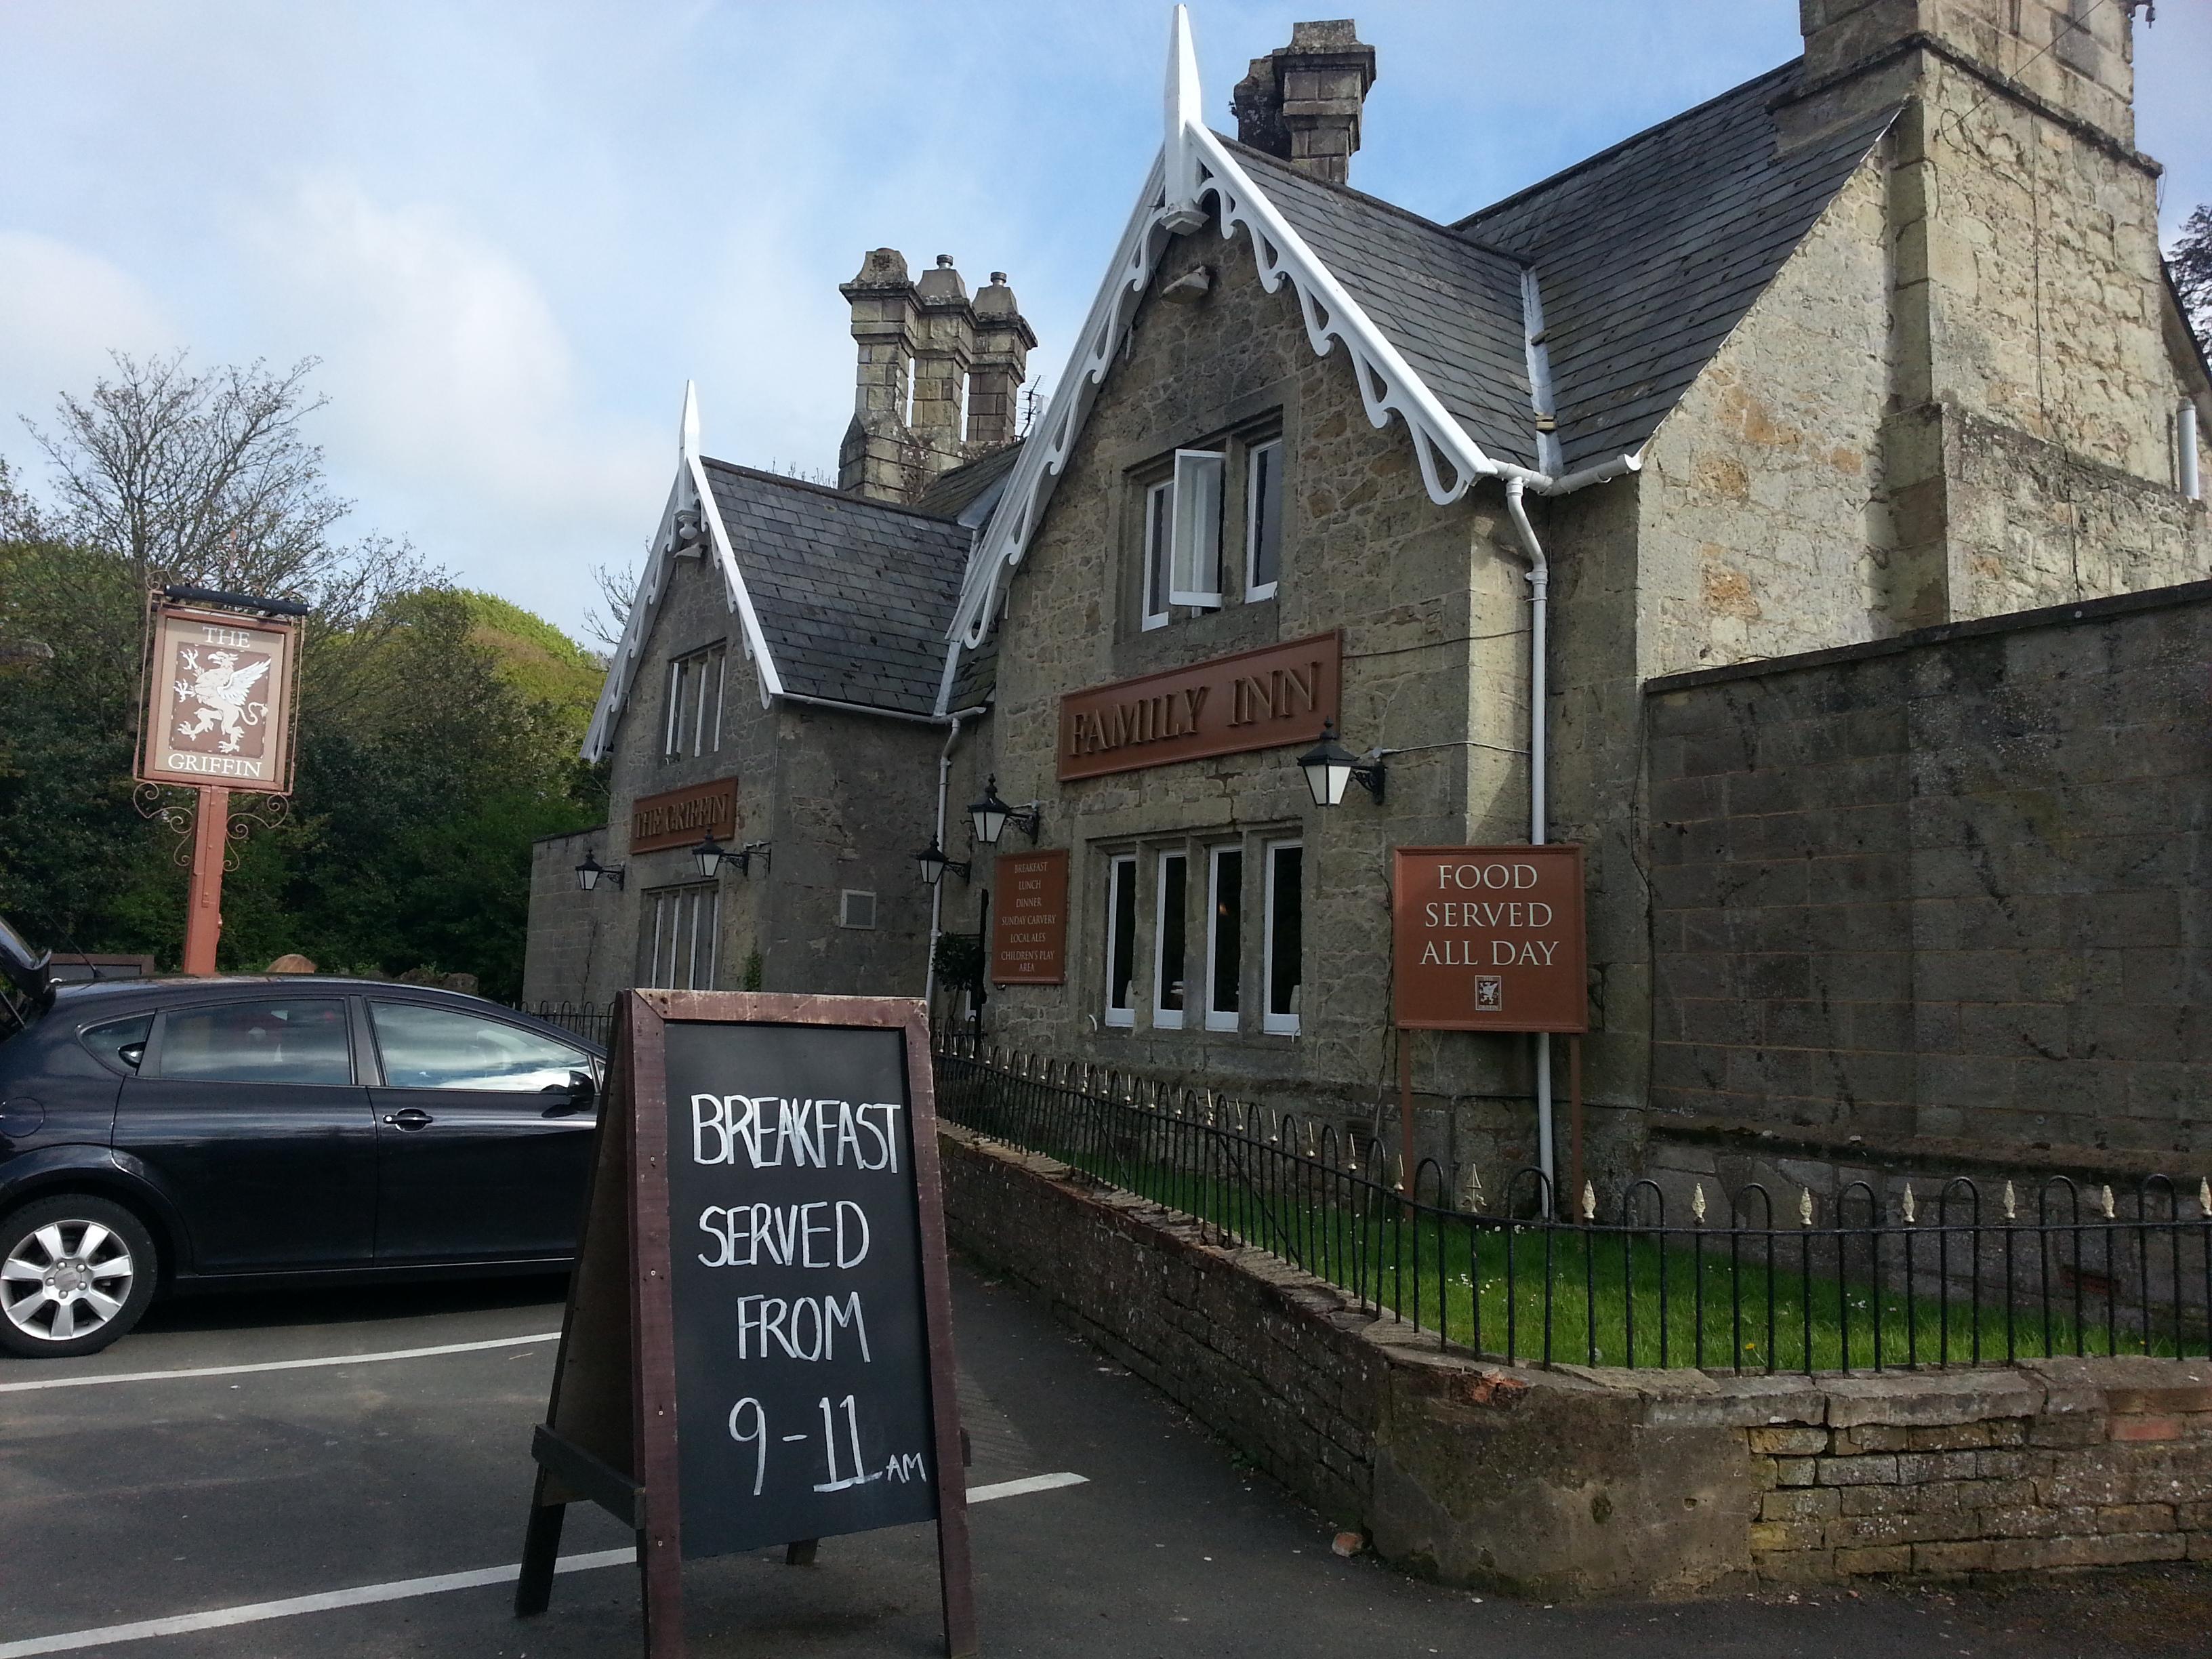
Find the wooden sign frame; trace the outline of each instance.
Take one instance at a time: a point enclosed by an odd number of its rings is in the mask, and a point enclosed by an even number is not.
[[[591,1499],[634,1528],[641,1583],[645,1659],[683,1659],[681,1518],[677,1435],[675,1320],[671,1275],[665,1036],[670,1022],[892,1029],[902,1032],[917,1213],[938,1506],[939,1553],[945,1645],[955,1659],[977,1653],[963,1449],[956,1382],[927,1013],[919,1000],[635,989],[623,996],[617,1013],[613,1056],[599,1118],[589,1202],[569,1289],[546,1419],[532,1437],[537,1472],[514,1608],[519,1617],[548,1607],[567,1504]],[[786,1559],[811,1560],[814,1540],[793,1539]]]

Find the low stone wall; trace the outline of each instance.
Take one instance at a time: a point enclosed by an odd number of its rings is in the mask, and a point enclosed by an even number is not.
[[[1502,1366],[1447,1350],[1261,1251],[1209,1245],[1194,1224],[1040,1157],[1017,1152],[947,1125],[941,1136],[948,1227],[957,1246],[1049,1304],[1063,1322],[1164,1393],[1338,1524],[1365,1532],[1383,1558],[1442,1581],[1544,1596],[1704,1593],[1769,1583],[2212,1558],[2212,1363],[2130,1358],[2039,1362],[1968,1371],[1820,1378]]]

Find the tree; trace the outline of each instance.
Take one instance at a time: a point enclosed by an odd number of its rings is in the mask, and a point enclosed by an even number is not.
[[[2202,350],[2212,357],[2212,205],[2199,204],[2186,219],[2167,258],[2167,264],[2185,318]]]
[[[346,627],[372,614],[384,599],[424,577],[409,547],[373,536],[348,544],[331,534],[353,506],[325,488],[323,450],[303,437],[301,423],[325,404],[306,387],[316,360],[305,358],[281,374],[259,362],[190,373],[182,351],[163,357],[111,354],[116,374],[97,381],[89,397],[61,396],[52,428],[24,422],[54,466],[57,500],[48,528],[52,534],[123,560],[139,589],[172,583],[298,599],[313,605],[327,625]]]
[[[455,589],[423,567],[403,541],[337,534],[347,507],[324,486],[322,451],[302,435],[301,421],[320,405],[306,390],[307,363],[282,376],[256,366],[186,374],[180,359],[117,359],[88,398],[63,398],[53,430],[39,434],[57,471],[53,501],[37,501],[0,465],[0,910],[34,939],[70,950],[148,951],[172,963],[180,953],[185,878],[172,838],[133,810],[131,774],[145,591],[168,582],[300,599],[312,605],[301,653],[298,770],[289,824],[247,840],[225,885],[222,966],[251,969],[286,951],[304,951],[327,969],[471,971],[489,995],[520,994],[532,839],[580,827],[605,813],[605,780],[577,757],[600,677],[586,653],[548,623],[504,601]]]

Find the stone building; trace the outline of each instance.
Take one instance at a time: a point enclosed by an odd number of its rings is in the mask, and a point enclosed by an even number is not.
[[[1917,641],[1977,618],[2169,587],[2212,574],[2212,532],[2195,496],[2212,386],[2165,277],[2155,240],[2155,164],[2132,147],[2134,8],[2062,0],[1802,0],[1803,57],[1452,223],[1428,221],[1348,184],[1376,56],[1349,22],[1302,23],[1235,88],[1236,140],[1207,129],[1181,9],[1170,55],[1164,142],[1049,405],[965,514],[975,532],[945,608],[937,684],[912,732],[763,696],[764,751],[805,758],[765,793],[781,825],[857,823],[781,793],[863,771],[888,839],[848,848],[904,923],[854,956],[808,942],[799,911],[763,937],[772,984],[856,989],[845,963],[882,953],[869,987],[922,981],[931,929],[978,935],[1024,890],[1036,915],[993,972],[984,1029],[1008,1045],[1296,1103],[1366,1127],[1395,1114],[1403,1066],[1429,1152],[1492,1164],[1534,1157],[1555,1056],[1545,1038],[1393,1029],[1390,870],[1393,848],[1560,841],[1585,849],[1590,1031],[1582,1051],[1594,1136],[1623,1162],[1673,1115],[1899,1137],[1954,1109],[1941,1066],[1914,1067],[1901,1106],[1852,1131],[1850,1084],[1760,1059],[1739,1086],[1692,1087],[1678,1068],[1711,1060],[1688,1022],[1764,1003],[1741,985],[1686,999],[1658,970],[1681,959],[1682,913],[1725,930],[1746,897],[1670,884],[1655,908],[1652,863],[1682,789],[1648,688],[1664,678]],[[960,358],[874,255],[848,292],[862,351],[860,410],[840,458],[845,487],[918,501],[981,469],[915,428]],[[1773,799],[1756,811],[1771,866],[1798,868],[1796,954],[1846,975],[1846,946],[1806,881],[1835,808]],[[1385,785],[1318,807],[1297,763],[1325,719]],[[991,787],[1030,817],[992,850],[956,845],[962,807]],[[957,872],[930,894],[913,881],[909,854],[950,822]],[[622,759],[622,666],[593,738]],[[548,932],[568,848],[540,858]],[[1737,1048],[1792,1048],[1779,1017]],[[885,748],[840,755],[835,739],[865,726]],[[2210,935],[2201,879],[2183,897]],[[874,773],[903,741],[908,775]],[[909,362],[915,416],[896,422]]]

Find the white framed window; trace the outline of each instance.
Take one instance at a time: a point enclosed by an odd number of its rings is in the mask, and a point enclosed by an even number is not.
[[[1218,451],[1176,450],[1174,459],[1170,603],[1214,610],[1222,605],[1221,513],[1225,457]]]
[[[1209,1031],[1237,1031],[1241,1008],[1243,850],[1240,844],[1213,847],[1209,853],[1206,999],[1204,1024]]]
[[[1264,996],[1262,1029],[1267,1034],[1296,1036],[1299,1033],[1302,995],[1303,925],[1303,849],[1300,842],[1270,842],[1265,848]]]
[[[1283,484],[1282,476],[1283,443],[1279,438],[1253,445],[1247,453],[1245,545],[1246,599],[1249,603],[1274,598],[1279,580]]]
[[[872,890],[841,890],[839,924],[842,927],[854,929],[873,929],[876,926],[876,895]]]
[[[1170,617],[1168,596],[1169,560],[1172,519],[1172,482],[1164,480],[1148,488],[1146,493],[1144,566],[1145,586],[1142,629],[1148,630],[1165,626]]]
[[[1145,497],[1142,628],[1148,630],[1167,625],[1176,606],[1215,610],[1222,605],[1221,518],[1224,456],[1218,451],[1176,450],[1170,477],[1146,488]]]
[[[720,644],[672,660],[669,666],[663,756],[669,760],[719,751],[726,677],[726,650]]]
[[[641,981],[649,988],[714,989],[719,934],[719,888],[712,884],[658,890],[647,895],[651,913],[648,950]]]
[[[1187,927],[1188,858],[1182,851],[1163,851],[1157,857],[1154,981],[1152,1024],[1161,1029],[1181,1029],[1185,1023],[1188,956]]]
[[[1137,904],[1137,862],[1133,854],[1117,855],[1109,860],[1106,897],[1104,1024],[1112,1028],[1133,1026],[1133,985],[1134,977]]]

